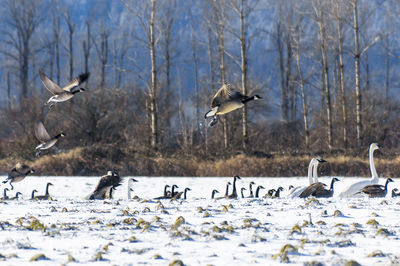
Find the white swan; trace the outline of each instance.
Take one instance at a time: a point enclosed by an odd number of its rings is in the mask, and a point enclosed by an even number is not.
[[[380,148],[378,144],[373,142],[370,146],[369,151],[369,159],[371,174],[372,175],[370,179],[357,182],[349,185],[344,189],[342,191],[338,196],[339,197],[349,197],[354,196],[354,194],[361,191],[361,189],[368,185],[375,184],[377,184],[379,179],[374,163],[373,156],[374,151]]]
[[[318,157],[319,158],[312,158],[309,164],[308,171],[308,178],[309,184],[306,186],[298,186],[292,189],[288,195],[287,197],[292,198],[299,197],[300,194],[310,185],[314,183],[318,182],[318,177],[317,168],[319,163],[322,162],[320,163],[326,162],[325,160]]]
[[[133,178],[129,178],[128,182],[128,186],[127,193],[128,200],[132,199],[131,196],[131,191],[133,191],[133,187],[132,189],[131,186],[132,182],[138,182],[137,180]]]

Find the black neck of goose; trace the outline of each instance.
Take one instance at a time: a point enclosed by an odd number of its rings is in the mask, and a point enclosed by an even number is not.
[[[229,190],[229,184],[230,186],[229,182],[226,187],[226,191],[225,196],[228,196]]]
[[[243,190],[244,191],[242,188],[241,193],[241,197],[244,198]]]
[[[249,187],[250,193],[250,197],[254,197],[254,196],[252,188],[252,183],[250,183]]]
[[[244,104],[250,101],[254,100],[255,97],[253,96],[249,97],[248,97],[243,100],[242,101],[243,105]]]
[[[167,190],[168,186],[167,184],[164,188],[164,197],[168,196],[167,195]]]
[[[70,93],[74,94],[73,95],[82,91],[79,89],[78,89]]]
[[[389,183],[389,179],[387,179],[385,185],[385,193],[387,191],[388,183]]]
[[[187,197],[186,194],[187,196],[187,191],[189,190],[185,189],[184,192],[184,200],[188,199],[187,198]]]
[[[7,189],[4,189],[3,194],[4,198],[8,197],[7,196],[6,193],[7,195]]]
[[[330,191],[332,191],[333,193],[334,188],[334,184],[336,180],[334,179],[332,179],[330,187]]]
[[[33,190],[31,195],[31,199],[34,199],[36,197],[34,195],[36,191],[34,190]]]
[[[211,199],[215,199],[214,198],[216,191],[214,190],[213,189]]]
[[[45,195],[48,196],[49,196],[49,188],[50,184],[48,183],[46,186],[46,188]]]
[[[257,187],[256,192],[256,193],[255,197],[258,198],[259,196],[259,192],[261,188],[262,187]]]
[[[237,196],[236,183],[236,178],[235,176],[233,183],[233,193],[231,193],[235,196]]]
[[[175,193],[175,187],[173,184],[171,192],[171,197],[173,197]]]
[[[54,137],[55,139],[59,139],[62,135],[61,133],[59,134]]]
[[[280,197],[280,191],[282,190],[278,189],[275,193],[276,198],[277,197]]]

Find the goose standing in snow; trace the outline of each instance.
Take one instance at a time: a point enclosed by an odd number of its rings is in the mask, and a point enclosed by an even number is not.
[[[233,199],[237,199],[238,195],[237,194],[236,185],[236,181],[241,179],[240,176],[236,175],[235,177],[234,175],[233,188],[232,194],[229,195],[228,198]]]
[[[275,197],[279,198],[280,196],[280,192],[284,190],[284,188],[280,186],[281,187],[277,187],[279,188],[275,191],[274,197]]]
[[[4,188],[3,192],[3,196],[4,197],[0,198],[0,200],[8,200],[9,198],[7,195],[7,191],[9,191],[9,189],[8,188]]]
[[[180,199],[183,193],[184,197],[184,200],[188,199],[187,198],[187,191],[191,191],[191,189],[189,188],[185,188],[184,191],[179,192],[178,191],[175,195],[171,200],[173,200]]]
[[[11,198],[8,199],[11,200],[18,200],[20,195],[22,195],[22,193],[20,192],[16,192],[15,196]]]
[[[334,184],[336,181],[340,181],[340,180],[336,178],[332,178],[331,182],[330,189],[325,189],[325,187],[326,185],[320,182],[317,182],[312,184],[305,189],[299,196],[301,198],[305,198],[311,196],[313,196],[319,198],[323,197],[325,198],[332,197],[334,192]]]
[[[264,187],[260,185],[261,186],[258,186],[256,190],[255,197],[258,198],[259,197],[259,193],[261,189],[264,189]]]
[[[312,158],[309,164],[308,171],[308,177],[309,185],[318,182],[318,172],[317,170],[319,163],[323,163],[327,162],[323,159],[318,157],[316,158]],[[299,196],[308,186],[297,186],[290,190],[290,192],[288,196],[290,198],[294,198]]]
[[[49,182],[46,185],[45,195],[36,196],[35,199],[38,200],[50,200],[52,199],[49,193],[49,186],[53,186],[53,184]]]
[[[15,189],[14,188],[12,184],[12,183],[16,183],[21,181],[28,175],[32,173],[34,173],[34,169],[25,164],[18,162],[13,169],[9,172],[8,177],[5,181],[3,181],[4,184],[8,182],[10,182],[11,190]]]
[[[50,104],[49,109],[54,105],[54,103],[67,101],[73,97],[76,93],[83,92],[85,88],[79,88],[80,85],[88,79],[90,73],[85,73],[81,74],[70,82],[64,87],[62,88],[46,76],[42,70],[40,70],[39,73],[41,79],[44,86],[51,92],[53,96],[49,98],[46,104]]]
[[[35,135],[37,139],[41,142],[35,149],[38,150],[38,154],[40,154],[40,150],[45,150],[50,148],[54,145],[55,145],[59,138],[65,136],[65,133],[62,132],[58,134],[53,137],[50,137],[42,122],[40,121],[35,124]]]
[[[133,190],[131,186],[133,182],[138,182],[137,180],[133,178],[129,178],[128,183],[128,191],[127,193],[128,199],[131,199],[131,193]]]
[[[212,109],[205,114],[205,119],[209,117],[213,117],[213,120],[209,124],[210,127],[214,126],[218,121],[218,116],[226,114],[235,110],[241,108],[250,101],[255,100],[261,99],[260,95],[248,96],[244,95],[238,91],[232,89],[230,84],[225,82],[223,86],[219,89],[212,99],[211,103],[210,105]]]
[[[373,155],[375,150],[379,149],[380,147],[377,143],[373,143],[370,145],[369,152],[369,161],[371,174],[371,178],[369,180],[365,180],[354,183],[347,186],[338,196],[339,197],[351,197],[353,196],[366,186],[370,185],[377,184],[379,180],[379,176],[378,175],[375,167]]]
[[[160,196],[153,199],[159,200],[157,199],[165,199],[170,198],[170,194],[171,194],[167,189],[171,186],[169,185],[165,185],[164,188],[163,196]]]
[[[31,194],[31,200],[35,200],[35,193],[39,192],[35,189],[34,189]]]
[[[389,182],[393,182],[394,181],[390,178],[387,178],[387,179],[384,186],[378,184],[368,185],[363,188],[362,188],[361,192],[368,195],[370,198],[379,197],[385,197],[387,193],[387,187]]]
[[[252,181],[249,183],[249,190],[250,194],[248,198],[254,198],[254,196],[252,186],[256,184]]]
[[[94,191],[90,194],[88,198],[91,200],[96,199],[105,199],[107,196],[110,197],[112,192],[110,190],[115,188],[121,185],[122,178],[120,177],[116,171],[108,171],[107,174],[101,177]]]
[[[247,189],[243,187],[241,189],[241,197],[244,198],[245,198],[244,195],[244,191]]]

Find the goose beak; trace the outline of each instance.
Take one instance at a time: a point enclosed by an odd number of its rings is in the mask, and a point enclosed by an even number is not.
[[[316,159],[321,163],[323,163],[327,162],[327,161],[321,158],[320,159]]]

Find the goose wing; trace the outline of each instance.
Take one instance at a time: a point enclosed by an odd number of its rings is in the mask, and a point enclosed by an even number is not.
[[[32,169],[28,166],[28,165],[20,163],[17,163],[15,166],[15,168],[18,172],[22,173],[26,173]]]
[[[42,122],[38,122],[36,123],[35,124],[35,135],[38,140],[43,143],[49,141],[51,138],[44,126]]]
[[[310,185],[299,195],[300,198],[304,198],[308,197],[312,195],[317,191],[324,189],[325,184],[321,183],[322,182],[318,182]]]
[[[118,175],[105,175],[101,177],[95,189],[95,191],[99,191],[105,188],[110,187],[115,187],[119,186],[121,181],[121,177]]]
[[[63,88],[63,90],[68,92],[72,92],[73,89],[78,86],[82,83],[86,81],[88,78],[90,74],[89,72],[87,73],[83,73],[79,75],[79,76],[74,79]]]
[[[40,77],[42,81],[42,82],[46,88],[47,89],[54,95],[56,95],[64,92],[64,90],[60,88],[57,84],[47,77],[41,69],[39,72]]]
[[[373,184],[375,185],[370,185],[366,186],[362,189],[362,193],[363,192],[367,194],[374,194],[379,193],[383,191],[385,187],[383,185]]]
[[[210,104],[212,109],[213,108],[220,105],[224,102],[230,100],[239,100],[244,98],[245,96],[239,92],[231,88],[230,84],[224,84],[216,93],[212,99],[211,104]]]

